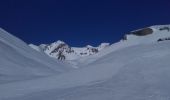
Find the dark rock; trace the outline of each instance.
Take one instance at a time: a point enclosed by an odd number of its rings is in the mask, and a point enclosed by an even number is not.
[[[163,39],[159,39],[157,40],[158,42],[163,41]]]
[[[156,41],[160,42],[163,41],[170,40],[170,37],[166,37],[168,38],[161,38]]]
[[[98,53],[99,52],[98,49],[94,48],[93,48],[90,50],[94,53]]]
[[[168,27],[163,27],[159,29],[160,31],[165,30],[170,31],[170,28]]]
[[[60,51],[58,54],[58,60],[65,60],[66,57],[64,56],[63,52]]]
[[[133,34],[137,36],[145,36],[153,33],[153,30],[150,28],[144,28],[136,31],[134,31],[129,34]]]

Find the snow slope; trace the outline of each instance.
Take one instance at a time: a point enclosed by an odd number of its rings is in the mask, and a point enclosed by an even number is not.
[[[30,79],[31,77],[35,77],[46,76],[58,73],[58,74],[66,71],[69,69],[70,69],[67,65],[57,61],[49,57],[44,54],[31,49],[28,45],[21,40],[13,36],[2,29],[0,29],[0,55],[1,53],[0,60],[0,83],[4,83],[10,81],[26,79]]]
[[[77,65],[83,68],[59,74],[54,74],[50,76],[28,80],[17,81],[3,84],[0,84],[0,100],[170,100],[169,92],[170,94],[170,61],[169,63],[170,55],[170,40],[158,41],[161,38],[165,38],[169,37],[170,32],[165,30],[161,31],[155,28],[153,34],[147,35],[143,37],[139,37],[133,36],[127,40],[116,43],[106,49],[102,50],[101,53],[94,55],[94,60],[87,60],[91,63],[86,64],[84,63]]]
[[[102,58],[87,67],[80,69],[81,70],[72,71],[68,73],[64,73],[60,75],[43,78],[33,80],[4,84],[0,85],[0,89],[1,93],[0,96],[1,100],[159,100],[169,98],[170,86],[169,84],[170,80],[170,75],[169,73],[170,69],[169,65],[170,65],[169,61],[170,57],[170,41],[164,41],[166,42],[158,43],[141,45],[130,47],[114,52],[110,53],[106,58]]]
[[[153,30],[153,33],[145,36],[138,36],[131,34],[126,34],[127,38],[126,40],[120,40],[119,42],[115,43],[104,49],[103,49],[98,53],[94,55],[85,57],[77,60],[75,61],[74,61],[76,66],[79,65],[83,65],[85,66],[91,63],[92,63],[98,59],[99,59],[108,54],[114,51],[120,50],[125,48],[127,47],[143,44],[148,44],[156,42],[160,39],[170,38],[170,25],[157,25],[153,26],[147,27]],[[159,30],[162,29],[165,27],[169,28],[169,30]],[[141,29],[137,29],[139,30],[134,30],[136,31],[143,30]]]

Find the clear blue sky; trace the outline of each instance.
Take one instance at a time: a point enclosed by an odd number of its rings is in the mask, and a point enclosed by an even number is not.
[[[40,44],[41,43],[49,43],[53,42],[57,40],[62,40],[73,46],[83,46],[89,44],[96,46],[101,42],[108,42],[113,43],[117,41],[126,33],[132,30],[151,25],[158,24],[170,24],[170,0],[0,0],[0,27],[1,27],[28,43]]]

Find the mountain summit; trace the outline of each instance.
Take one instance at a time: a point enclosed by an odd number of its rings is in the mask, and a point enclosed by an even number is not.
[[[94,47],[90,45],[88,45],[84,47],[70,47],[69,45],[62,41],[59,40],[55,42],[50,44],[42,44],[38,46],[31,44],[29,46],[36,50],[40,52],[43,52],[49,56],[60,60],[76,60],[80,58],[96,54],[97,53],[103,49],[109,46],[111,44],[107,43],[101,43],[98,47]]]

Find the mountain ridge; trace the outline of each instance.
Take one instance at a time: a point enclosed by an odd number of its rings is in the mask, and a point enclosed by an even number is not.
[[[71,47],[66,43],[60,40],[57,41],[50,44],[41,44],[38,46],[37,46],[33,44],[29,44],[30,47],[40,52],[43,52],[51,57],[55,58],[59,60],[75,60],[85,56],[89,56],[97,53],[101,51],[99,50],[101,50],[109,46],[111,44],[109,43],[102,43],[98,46],[96,47],[92,47],[94,46],[89,45],[82,47]],[[65,57],[63,58],[59,57],[61,56]]]
[[[140,29],[134,30],[124,35],[124,36],[121,40],[117,42],[112,44],[108,43],[101,43],[99,46],[95,47],[88,45],[84,47],[72,47],[70,46],[66,43],[60,40],[57,41],[49,44],[41,44],[38,46],[37,46],[33,44],[29,44],[29,46],[37,51],[42,52],[48,55],[49,56],[59,60],[63,60],[72,61],[85,58],[88,58],[88,56],[92,56],[97,54],[104,49],[106,49],[109,47],[118,43],[118,44],[122,44],[122,41],[128,43],[128,45],[135,45],[145,43],[158,42],[166,40],[169,40],[170,36],[169,37],[170,25],[152,25],[154,26],[145,27]]]

